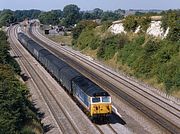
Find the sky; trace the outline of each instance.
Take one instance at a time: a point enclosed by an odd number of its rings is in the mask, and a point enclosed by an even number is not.
[[[46,11],[54,9],[59,9],[63,10],[64,6],[68,5],[69,4],[76,4],[80,9],[84,11],[87,10],[92,10],[95,8],[100,8],[104,10],[108,10],[125,9],[158,9],[162,10],[171,9],[180,9],[180,0],[0,0],[0,10],[5,9],[17,10],[28,9],[37,9],[41,10]]]

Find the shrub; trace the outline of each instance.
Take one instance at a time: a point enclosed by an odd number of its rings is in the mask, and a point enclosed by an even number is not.
[[[152,22],[151,21],[150,17],[146,16],[141,16],[143,17],[138,17],[138,18],[137,22],[138,20],[138,25],[141,26],[141,30],[144,32],[146,32],[148,27],[150,26],[148,25]]]
[[[106,60],[111,59],[118,50],[122,49],[127,42],[128,44],[128,38],[125,34],[121,34],[119,35],[113,35],[109,37],[102,40],[100,47],[97,53],[97,56],[100,58],[102,58]]]
[[[132,41],[125,45],[121,51],[119,51],[118,59],[120,62],[121,60],[123,64],[127,64],[129,66],[134,66],[132,65],[136,62],[135,61],[138,57],[138,56],[142,54],[142,44],[143,44],[145,40],[145,36],[143,35],[141,35],[136,38],[132,40]]]
[[[101,30],[102,32],[106,32],[111,25],[112,25],[112,21],[106,21],[102,23]]]
[[[92,29],[87,28],[85,29],[84,29],[82,33],[80,35],[78,39],[76,44],[79,49],[81,50],[87,47],[89,47],[94,50],[95,49],[100,45],[100,37],[95,35],[94,30]]]
[[[84,29],[88,27],[90,29],[95,28],[97,25],[97,23],[89,20],[83,20],[82,22],[81,20],[73,30],[72,33],[73,39],[78,39],[79,36]]]
[[[166,11],[164,15],[163,13],[162,26],[165,31],[169,26],[170,30],[168,34],[167,39],[172,41],[177,42],[179,41],[180,43],[180,10],[168,10],[167,13]]]
[[[128,16],[127,16],[124,21],[123,24],[124,27],[126,31],[130,31],[134,32],[138,26],[138,24],[136,16],[132,15]]]
[[[157,73],[158,79],[159,81],[164,83],[166,88],[167,93],[171,93],[175,90],[179,90],[180,88],[180,81],[179,83],[180,78],[179,75],[180,77],[180,72],[179,65],[180,67],[180,62],[179,57],[178,59],[177,57],[173,59],[172,62],[165,63],[165,64],[161,66],[160,65]]]

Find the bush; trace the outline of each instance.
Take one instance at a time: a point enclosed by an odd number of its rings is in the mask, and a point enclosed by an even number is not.
[[[93,29],[86,28],[80,35],[77,41],[77,44],[76,44],[79,49],[81,50],[87,47],[89,47],[94,50],[95,49],[100,45],[100,37],[95,35],[95,33]]]
[[[112,21],[105,21],[102,23],[101,30],[102,32],[106,32],[111,25],[112,25]]]
[[[8,51],[9,49],[8,42],[7,44],[5,33],[0,32],[0,130],[1,134],[9,134],[20,133],[21,129],[31,120],[35,120],[39,121],[37,118],[37,111],[38,110],[34,111],[35,109],[32,104],[28,99],[29,93],[25,86],[17,79],[17,73],[20,73],[20,69],[19,66],[15,60],[11,57]]]
[[[134,32],[138,26],[138,24],[136,16],[132,15],[128,16],[127,16],[124,21],[123,24],[124,27],[126,31],[130,31]]]
[[[124,45],[128,43],[128,38],[125,34],[122,34],[118,35],[113,35],[109,37],[102,40],[100,47],[97,53],[97,55],[99,58],[103,58],[103,59],[107,60],[112,58],[116,52],[124,47]]]
[[[148,25],[152,22],[151,21],[150,17],[146,16],[141,16],[143,17],[138,17],[138,20],[137,21],[139,26],[141,26],[141,30],[144,32],[146,32],[148,27],[150,26]]]
[[[132,40],[132,41],[125,45],[123,49],[119,51],[118,61],[119,60],[120,62],[121,60],[123,64],[127,64],[127,65],[132,67],[135,61],[138,57],[138,56],[142,54],[143,50],[142,52],[142,44],[143,44],[145,40],[145,36],[143,35],[141,35],[136,38]]]
[[[172,62],[165,63],[165,64],[161,66],[160,65],[157,73],[158,79],[159,81],[164,83],[166,88],[167,93],[171,93],[175,90],[179,90],[180,88],[180,72],[179,65],[180,67],[180,62],[179,58],[174,58],[172,61]]]
[[[19,65],[16,61],[16,60],[11,57],[9,53],[10,48],[8,43],[7,40],[6,42],[7,38],[6,34],[2,31],[0,31],[0,63],[3,64],[9,64],[14,71],[18,74],[20,74],[21,70]]]
[[[120,60],[122,64],[125,64],[129,66],[133,71],[135,76],[142,78],[147,79],[152,77],[157,79],[159,83],[163,83],[165,87],[167,93],[171,93],[176,90],[180,90],[180,81],[179,83],[180,75],[180,70],[179,65],[180,67],[179,49],[180,47],[178,42],[174,42],[166,40],[160,40],[151,38],[145,39],[145,35],[140,35],[139,37],[135,37],[131,42],[127,44],[119,51],[118,60],[119,62]]]
[[[167,39],[172,41],[177,42],[179,41],[180,44],[180,10],[169,10],[163,14],[162,25],[163,29],[166,30],[169,26],[170,30],[168,34]]]
[[[36,132],[32,131],[32,128],[26,127],[20,132],[23,134],[36,134],[34,133]]]
[[[146,57],[147,56],[150,56],[157,52],[157,51],[160,47],[159,41],[158,40],[154,40],[152,39],[148,41],[147,41],[144,48],[145,52]]]
[[[124,26],[126,31],[130,31],[135,32],[136,28],[139,26],[141,27],[141,31],[144,32],[146,32],[147,28],[148,28],[151,21],[150,17],[148,16],[141,16],[129,15],[131,16],[127,16],[124,21],[123,26]]]
[[[73,30],[72,33],[73,39],[77,40],[79,36],[84,29],[88,27],[90,29],[92,29],[96,27],[97,25],[97,23],[92,21],[86,20],[82,21],[81,20]]]

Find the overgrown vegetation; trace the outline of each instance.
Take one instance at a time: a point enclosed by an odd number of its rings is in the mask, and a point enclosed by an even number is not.
[[[124,21],[123,23],[123,27],[124,26],[126,31],[131,32],[135,32],[135,31],[139,25],[141,29],[141,32],[146,32],[147,28],[148,28],[151,21],[150,17],[146,15],[142,16],[130,15],[131,16],[127,16]]]
[[[121,34],[119,35],[112,35],[108,37],[103,39],[100,44],[99,48],[97,52],[97,57],[100,58],[105,59],[103,60],[108,60],[112,58],[118,50],[119,50],[124,47],[124,46],[128,41],[128,39],[126,35],[125,34]]]
[[[178,43],[166,40],[149,39],[145,39],[144,35],[141,36],[136,38],[130,43],[126,44],[124,48],[119,52],[119,56],[118,61],[129,66],[137,77],[145,79],[151,78],[155,78],[159,83],[163,83],[167,92],[167,93],[171,93],[176,90],[180,89],[180,83],[178,82],[180,73],[179,64],[180,57],[179,52],[179,47]]]
[[[80,21],[74,29],[73,28],[72,35],[73,38],[72,45],[77,45],[77,42],[79,37],[83,30],[87,30],[82,33],[87,34],[85,32],[89,30],[91,33],[92,31],[91,30],[97,26],[97,23],[96,23],[92,21],[84,20],[86,21]],[[81,37],[83,36],[82,34]],[[92,36],[94,36],[93,34]],[[79,44],[78,46],[80,46]],[[87,46],[86,44],[85,46]]]
[[[99,42],[100,42],[99,38],[95,33],[93,29],[92,29],[87,28],[83,30],[79,37],[77,41],[77,44],[76,44],[78,48],[82,50],[83,49],[87,47],[88,47],[94,50],[95,49],[99,46]]]
[[[74,44],[72,44],[81,50],[89,49],[87,50],[96,50],[96,57],[102,60],[106,61],[114,59],[117,64],[124,68],[128,67],[130,69],[130,73],[138,78],[147,82],[153,79],[154,85],[155,85],[163,89],[169,94],[176,92],[180,92],[180,67],[179,69],[180,63],[180,43],[179,38],[180,40],[179,32],[180,34],[179,24],[180,26],[179,19],[179,11],[169,11],[163,14],[163,21],[169,19],[168,21],[163,22],[162,26],[165,26],[165,28],[169,27],[170,31],[166,39],[161,39],[149,36],[144,33],[150,24],[150,20],[149,16],[129,16],[125,18],[124,25],[127,31],[131,31],[126,34],[113,35],[108,32],[106,25],[95,27],[88,28],[89,23],[85,23],[88,25],[79,27],[77,24],[75,35],[79,36],[73,36]],[[142,31],[138,34],[132,34],[131,32],[137,30],[135,29],[140,25]]]
[[[37,117],[37,109],[35,109],[32,103],[28,99],[30,95],[27,89],[24,84],[21,83],[17,78],[17,74],[20,74],[20,68],[16,61],[11,57],[8,51],[9,51],[9,47],[8,45],[7,38],[4,32],[0,31],[0,133],[3,134],[10,134],[25,133],[25,129],[27,134],[28,133],[35,133],[35,127],[39,134],[43,132],[42,127],[40,123],[40,121]],[[28,126],[31,129],[27,130]]]
[[[180,10],[168,10],[168,11],[163,13],[162,26],[165,31],[169,26],[170,30],[167,38],[172,41],[176,41],[180,42]]]

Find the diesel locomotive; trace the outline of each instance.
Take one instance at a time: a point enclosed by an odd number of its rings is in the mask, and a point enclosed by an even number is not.
[[[19,31],[18,35],[18,39],[21,44],[42,64],[48,72],[50,72],[61,85],[65,87],[65,88],[68,92],[70,94],[77,100],[92,119],[95,117],[105,117],[111,114],[112,112],[111,96],[107,92],[90,80],[84,76],[79,72],[62,60],[40,45],[34,41],[25,34]]]

